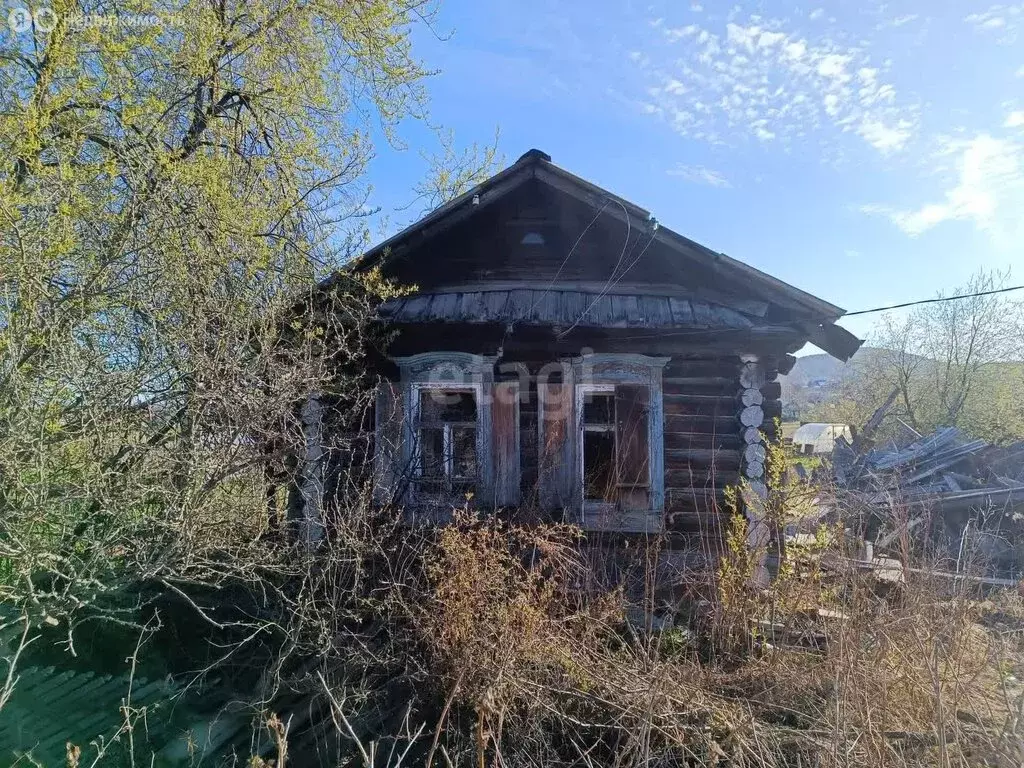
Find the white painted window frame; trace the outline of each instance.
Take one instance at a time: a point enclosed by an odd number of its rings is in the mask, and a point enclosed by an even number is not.
[[[420,427],[420,404],[422,391],[469,392],[473,394],[476,405],[476,415],[477,419],[475,440],[477,455],[477,474],[475,481],[479,486],[482,469],[483,459],[481,440],[481,417],[483,394],[483,383],[476,383],[465,385],[444,382],[423,381],[410,384],[412,405],[411,417],[413,432],[413,463],[414,473],[417,478],[423,478],[422,455],[422,447],[418,438]],[[454,477],[454,458],[452,448],[452,426],[446,423],[443,428],[442,449],[446,480],[451,481],[467,479]]]
[[[476,402],[477,426],[476,430],[477,474],[475,495],[482,499],[490,498],[494,471],[491,443],[491,405],[489,396],[493,383],[494,357],[461,352],[426,352],[411,356],[393,358],[401,372],[400,383],[404,414],[401,465],[410,469],[404,497],[406,503],[415,503],[425,498],[417,499],[412,480],[419,476],[421,460],[418,436],[420,391],[427,390],[472,391]],[[450,461],[450,447],[444,447],[445,461]]]
[[[594,353],[571,360],[574,389],[574,442],[577,482],[576,493],[581,525],[586,528],[590,517],[598,517],[614,510],[616,504],[586,499],[583,478],[583,407],[585,394],[589,392],[614,392],[617,384],[629,384],[647,386],[649,394],[648,429],[649,506],[647,513],[652,516],[663,516],[665,504],[664,456],[664,410],[662,372],[670,358],[649,356],[631,353]]]

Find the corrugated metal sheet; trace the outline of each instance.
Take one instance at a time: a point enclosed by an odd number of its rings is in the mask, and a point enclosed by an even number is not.
[[[606,328],[691,328],[750,329],[756,324],[753,319],[733,309],[705,302],[668,296],[587,293],[577,291],[516,289],[509,290],[435,293],[417,294],[387,301],[380,308],[381,315],[392,321],[404,323],[439,322],[486,323],[490,322],[535,325],[599,327]]]
[[[105,676],[86,671],[59,670],[52,667],[28,667],[18,670],[13,694],[0,712],[0,764],[7,765],[20,758],[27,765],[66,765],[66,744],[72,743],[82,749],[82,765],[90,764],[97,751],[91,742],[112,739],[124,722],[121,707],[129,692],[128,676]],[[131,686],[131,706],[137,712],[146,709],[145,727],[137,730],[135,738],[139,744],[168,737],[165,725],[175,687],[164,681],[136,680]],[[110,756],[119,755],[123,750],[116,746]],[[31,755],[32,763],[24,755]]]

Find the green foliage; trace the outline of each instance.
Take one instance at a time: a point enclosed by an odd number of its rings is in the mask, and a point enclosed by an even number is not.
[[[801,415],[804,420],[834,422],[862,425],[894,390],[898,397],[879,433],[882,438],[900,433],[904,424],[923,434],[942,426],[957,426],[970,436],[1000,443],[1024,439],[1024,400],[1020,397],[1024,380],[1024,350],[1021,331],[1024,326],[1024,303],[1000,294],[923,305],[905,315],[891,315],[882,317],[871,340],[872,348],[854,358],[835,395],[806,409]],[[966,285],[952,291],[953,296],[997,289],[1006,283],[1008,275],[981,271]]]
[[[296,405],[313,393],[327,393],[357,414],[367,403],[366,353],[376,340],[368,323],[375,300],[393,290],[376,274],[337,281],[329,294],[310,294],[314,281],[341,265],[368,237],[359,215],[368,192],[362,178],[372,152],[370,133],[379,125],[391,137],[399,120],[425,116],[424,70],[411,52],[412,25],[432,15],[431,3],[414,0],[373,0],[356,4],[320,0],[239,2],[132,0],[121,4],[54,2],[55,27],[6,36],[0,54],[0,597],[47,616],[69,616],[127,579],[186,572],[199,579],[220,575],[228,551],[246,568],[268,526],[266,483],[288,483],[287,457],[302,444]],[[98,13],[122,23],[76,25],[75,17]],[[157,24],[129,24],[128,17],[155,17]]]

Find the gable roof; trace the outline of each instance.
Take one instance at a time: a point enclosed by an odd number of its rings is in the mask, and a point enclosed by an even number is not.
[[[846,360],[858,349],[862,341],[833,323],[844,314],[845,310],[786,283],[723,253],[717,252],[659,224],[648,211],[554,164],[548,154],[532,148],[511,165],[372,248],[352,263],[351,268],[360,271],[381,265],[434,237],[505,197],[523,185],[535,179],[593,207],[602,208],[610,215],[652,232],[652,237],[682,258],[699,264],[752,296],[791,310],[802,318],[800,328],[811,342],[838,358]]]

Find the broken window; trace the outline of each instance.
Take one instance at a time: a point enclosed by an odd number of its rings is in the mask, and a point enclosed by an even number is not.
[[[615,501],[615,443],[614,392],[591,392],[584,395],[583,414],[583,442],[582,451],[584,500]]]
[[[418,390],[417,449],[416,473],[419,486],[428,491],[466,492],[474,490],[478,473],[477,440],[477,406],[475,394],[472,390],[425,388]]]
[[[581,416],[583,493],[584,502],[614,503],[626,510],[647,509],[650,502],[650,464],[648,430],[649,389],[644,385],[623,385],[588,388],[584,390]]]

